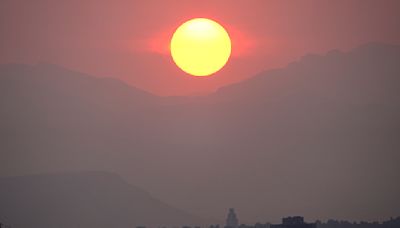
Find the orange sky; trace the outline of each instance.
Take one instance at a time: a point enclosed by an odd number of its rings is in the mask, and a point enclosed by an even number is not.
[[[282,66],[308,53],[323,53],[332,49],[346,50],[367,42],[376,41],[400,44],[400,13],[400,0],[344,0],[332,1],[326,0],[280,1],[276,0],[244,1],[166,1],[87,1],[20,1],[6,0],[0,2],[0,63],[25,63],[34,64],[40,62],[52,63],[98,76],[119,78],[136,87],[161,95],[175,95],[204,94],[225,85],[253,76],[258,72],[268,69]],[[233,55],[226,67],[211,77],[192,77],[179,70],[173,63],[169,55],[168,42],[174,30],[184,21],[196,17],[206,17],[217,20],[227,29],[231,36],[233,44]]]

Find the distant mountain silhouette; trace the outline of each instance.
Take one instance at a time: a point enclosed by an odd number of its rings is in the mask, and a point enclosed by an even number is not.
[[[203,224],[202,220],[163,203],[142,190],[127,183],[117,175],[105,172],[79,172],[75,173],[53,174],[42,175],[0,178],[0,200],[1,204],[0,211],[0,219],[7,222],[8,226],[21,228],[72,227],[122,227],[130,228],[140,225],[174,225],[189,224],[197,220],[196,224]]]
[[[165,202],[205,217],[223,217],[227,207],[235,206],[242,222],[272,220],[291,214],[301,214],[310,219],[326,219],[330,217],[353,220],[379,219],[400,214],[399,178],[400,144],[398,138],[400,126],[400,46],[380,44],[368,44],[347,52],[333,51],[323,55],[308,55],[284,68],[264,72],[248,80],[222,88],[215,93],[203,97],[173,98],[158,97],[128,86],[116,80],[96,78],[51,65],[26,66],[22,65],[4,65],[0,67],[0,145],[1,175],[10,175],[73,170],[108,170],[122,175],[127,181],[142,187]]]
[[[221,88],[215,95],[228,99],[238,101],[242,100],[256,102],[271,102],[292,99],[304,99],[311,102],[324,99],[328,101],[338,102],[352,104],[370,104],[374,103],[395,104],[399,100],[398,85],[400,82],[398,61],[400,54],[400,47],[395,45],[387,45],[375,43],[370,43],[359,47],[349,52],[343,52],[335,50],[328,52],[325,56],[317,55],[307,55],[303,57],[298,61],[290,64],[286,68],[271,70],[263,73],[243,82]]]

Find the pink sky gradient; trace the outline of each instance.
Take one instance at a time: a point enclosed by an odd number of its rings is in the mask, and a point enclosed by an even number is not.
[[[121,79],[131,85],[159,95],[180,95],[203,94],[213,91],[222,86],[243,80],[256,74],[261,71],[277,67],[282,67],[308,53],[324,53],[332,49],[346,50],[368,42],[383,42],[400,44],[400,0],[332,0],[272,1],[263,0],[257,1],[127,1],[17,1],[7,0],[0,3],[0,63],[24,63],[33,64],[43,62],[55,64],[101,77],[112,77]],[[233,42],[233,54],[226,67],[212,77],[202,78],[189,76],[176,67],[169,56],[168,43],[173,31],[183,22],[194,17],[206,17],[217,20],[229,31]]]

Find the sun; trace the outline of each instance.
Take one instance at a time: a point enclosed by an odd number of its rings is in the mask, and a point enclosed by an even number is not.
[[[177,29],[173,35],[170,44],[170,49],[172,58],[175,63],[180,69],[189,74],[195,76],[208,76],[220,70],[227,63],[231,53],[231,40],[228,33],[221,25],[214,21],[206,18],[195,18],[185,22],[179,27]]]

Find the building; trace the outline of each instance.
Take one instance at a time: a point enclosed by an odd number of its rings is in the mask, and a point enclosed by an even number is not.
[[[225,227],[228,228],[238,228],[239,224],[239,222],[235,212],[233,208],[230,208],[228,214],[226,221],[226,223]]]
[[[316,228],[316,224],[314,223],[306,223],[304,222],[304,218],[300,216],[295,216],[291,217],[288,217],[282,218],[282,224],[272,224],[271,223],[270,228]]]

